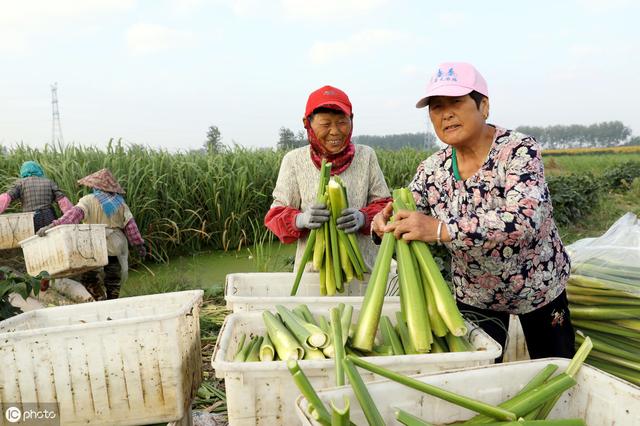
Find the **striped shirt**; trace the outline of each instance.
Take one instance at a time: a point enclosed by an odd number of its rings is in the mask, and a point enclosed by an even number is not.
[[[42,177],[32,176],[19,179],[7,192],[12,200],[21,200],[22,208],[22,212],[29,212],[51,208],[52,203],[66,196],[58,187],[56,183],[49,179]]]

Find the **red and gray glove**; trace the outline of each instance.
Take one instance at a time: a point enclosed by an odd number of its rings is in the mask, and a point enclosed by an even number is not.
[[[295,224],[298,229],[315,229],[319,228],[322,224],[328,221],[330,213],[325,204],[317,203],[312,205],[305,211],[299,214],[295,218]]]
[[[336,221],[336,225],[338,229],[342,229],[346,233],[353,233],[357,231],[364,226],[365,222],[365,214],[358,209],[349,207],[343,210],[340,217]]]

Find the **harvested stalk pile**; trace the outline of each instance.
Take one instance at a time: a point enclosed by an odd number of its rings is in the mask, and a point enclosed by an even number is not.
[[[242,335],[233,357],[235,362],[248,362],[284,360],[302,360],[336,358],[345,353],[360,356],[383,356],[417,354],[408,335],[407,323],[398,311],[394,321],[387,316],[382,316],[379,333],[381,337],[374,337],[374,345],[368,350],[355,347],[353,343],[354,329],[352,324],[353,306],[341,304],[330,310],[331,317],[320,315],[314,316],[306,305],[299,305],[291,310],[281,305],[276,305],[276,312],[264,311],[262,315],[267,331],[264,335],[256,334],[252,336]],[[463,352],[476,350],[465,336],[438,339],[433,345],[432,352]],[[337,346],[334,334],[339,337]]]

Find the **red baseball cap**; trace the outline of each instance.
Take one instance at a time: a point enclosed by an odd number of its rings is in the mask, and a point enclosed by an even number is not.
[[[323,107],[339,110],[350,116],[352,115],[352,105],[346,93],[339,89],[328,85],[320,88],[310,94],[306,106],[305,113],[305,117],[309,117],[316,108]]]

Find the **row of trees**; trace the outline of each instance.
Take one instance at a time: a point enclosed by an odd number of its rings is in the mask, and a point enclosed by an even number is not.
[[[366,145],[376,148],[396,150],[409,147],[414,149],[427,150],[435,148],[437,145],[435,135],[431,133],[406,133],[404,134],[398,134],[378,136],[376,135],[360,135],[353,138],[354,143]],[[301,130],[296,133],[285,127],[281,127],[279,131],[279,138],[277,144],[277,148],[283,150],[288,150],[304,146],[308,143],[306,132]]]
[[[224,148],[224,144],[222,142],[222,136],[220,131],[218,127],[214,125],[209,127],[207,131],[206,138],[204,145],[206,152],[210,154],[217,153],[221,152]]]
[[[515,130],[535,137],[544,148],[551,149],[602,147],[625,145],[640,145],[640,137],[633,137],[631,129],[619,121],[611,121],[585,125],[521,126]],[[353,138],[354,143],[366,145],[376,148],[394,150],[405,148],[410,148],[422,150],[431,150],[437,148],[438,144],[436,136],[428,131],[420,133],[407,133],[378,136],[374,135],[360,135]],[[283,126],[279,131],[279,138],[276,145],[279,150],[289,150],[304,146],[308,143],[306,133],[303,129],[296,132]],[[224,148],[221,133],[217,126],[209,126],[204,147],[208,153],[220,153]]]
[[[520,126],[516,130],[535,137],[544,148],[551,149],[601,147],[606,147],[624,145],[640,145],[640,137],[632,137],[632,130],[619,121],[611,121],[585,125],[556,125],[543,127],[539,126]],[[437,148],[437,139],[433,133],[426,132],[424,133],[409,133],[378,136],[374,135],[361,135],[353,138],[354,142],[377,148],[395,150],[408,147],[416,149],[429,150]],[[288,128],[281,127],[279,140],[277,144],[278,149],[291,149],[305,145],[307,141],[305,132],[300,131],[296,134]]]
[[[281,127],[279,131],[279,139],[277,143],[277,148],[280,150],[289,150],[304,146],[308,143],[307,138],[306,132],[300,129],[296,134],[292,130],[285,127]]]
[[[638,144],[638,137],[633,138],[631,129],[619,121],[612,121],[592,124],[587,126],[583,125],[556,125],[544,127],[536,126],[521,126],[516,129],[521,132],[535,137],[544,148],[553,149],[574,148],[607,147],[629,144]]]
[[[433,133],[427,132],[422,133],[408,133],[378,136],[372,135],[362,135],[354,137],[354,142],[376,148],[394,150],[405,148],[411,148],[421,150],[431,150],[437,148],[437,138]]]

